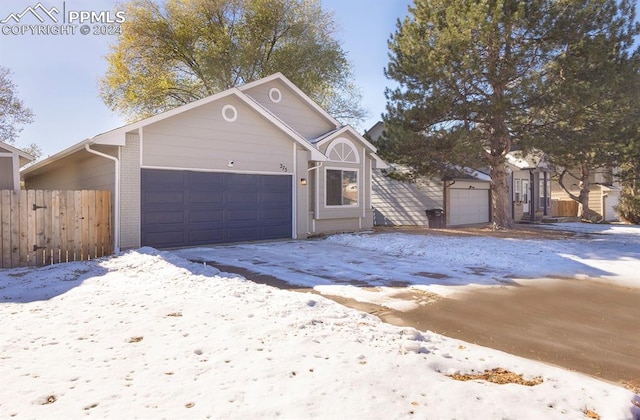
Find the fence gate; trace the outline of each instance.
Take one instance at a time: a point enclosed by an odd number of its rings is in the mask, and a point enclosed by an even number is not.
[[[20,190],[22,191],[0,190],[0,243],[2,254],[0,261],[0,268],[36,266],[65,262],[88,260],[112,254],[111,221],[111,192],[105,191],[82,190],[78,191]]]

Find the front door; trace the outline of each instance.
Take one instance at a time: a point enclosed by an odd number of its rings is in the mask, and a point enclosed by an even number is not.
[[[527,215],[530,213],[530,181],[528,180],[522,180],[522,189],[523,213]]]

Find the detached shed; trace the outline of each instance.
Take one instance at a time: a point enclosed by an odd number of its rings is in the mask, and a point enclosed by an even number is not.
[[[28,164],[34,160],[34,158],[28,154],[4,142],[0,142],[0,190],[20,190],[20,168]]]

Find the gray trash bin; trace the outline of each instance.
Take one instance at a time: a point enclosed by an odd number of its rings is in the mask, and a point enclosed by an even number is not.
[[[441,228],[445,227],[444,217],[444,213],[443,209],[439,208],[429,209],[425,210],[428,221],[429,228]]]

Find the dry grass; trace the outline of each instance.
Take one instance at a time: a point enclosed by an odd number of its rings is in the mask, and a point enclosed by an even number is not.
[[[600,417],[595,411],[588,409],[584,408],[583,412],[587,418],[599,420],[600,418]]]
[[[540,377],[536,377],[530,380],[524,379],[522,374],[517,374],[502,368],[495,368],[490,370],[485,370],[484,373],[470,374],[462,374],[446,375],[453,379],[461,381],[480,380],[484,380],[493,383],[502,385],[503,384],[517,384],[527,386],[535,386],[541,384],[544,380]]]
[[[450,227],[439,229],[433,229],[417,226],[377,227],[373,228],[375,232],[388,232],[399,231],[405,233],[410,233],[428,235],[467,236],[488,236],[502,238],[527,239],[543,239],[560,240],[577,236],[575,232],[564,231],[555,229],[547,229],[539,225],[535,227],[529,226],[525,224],[516,224],[515,229],[505,230],[495,230],[489,225],[467,226],[461,227]]]
[[[622,384],[623,384],[625,388],[638,395],[640,395],[640,380],[631,380],[627,381],[623,381]]]

